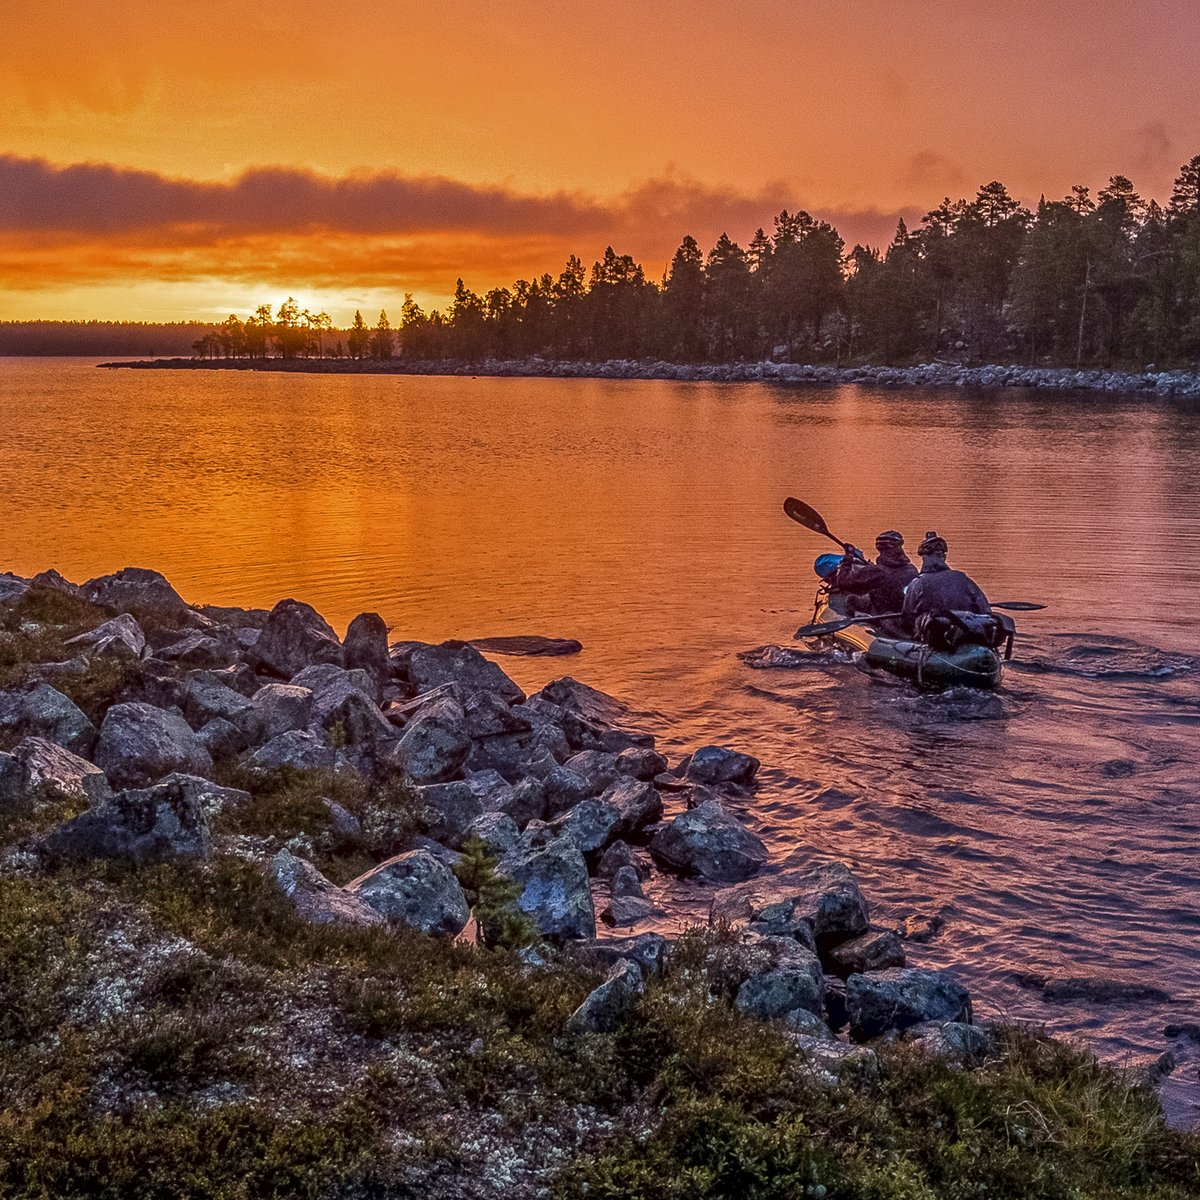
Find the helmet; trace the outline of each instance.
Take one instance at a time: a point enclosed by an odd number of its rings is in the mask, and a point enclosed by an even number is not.
[[[933,531],[928,531],[918,550],[919,556],[940,555],[946,555],[948,548],[946,540]]]
[[[904,542],[903,536],[898,532],[894,530],[887,530],[877,535],[875,542],[876,547],[880,549],[887,545],[894,546],[898,548],[903,546]]]
[[[814,563],[814,571],[821,579],[828,579],[833,575],[842,561],[842,556],[832,553],[819,555]]]

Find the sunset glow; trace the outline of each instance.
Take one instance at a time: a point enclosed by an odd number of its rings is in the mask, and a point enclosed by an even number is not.
[[[865,0],[850,7],[766,0],[735,6],[710,2],[564,4],[517,0],[498,5],[383,3],[349,17],[307,0],[175,10],[136,0],[112,0],[94,21],[64,2],[33,5],[7,24],[0,66],[0,318],[79,317],[166,319],[214,316],[301,291],[342,323],[359,307],[397,306],[407,290],[428,306],[443,303],[459,274],[480,289],[559,268],[571,251],[590,262],[608,242],[638,257],[657,278],[685,232],[709,246],[723,229],[744,242],[782,208],[806,208],[837,225],[847,242],[885,243],[901,215],[913,221],[945,195],[969,195],[995,177],[1026,202],[1126,173],[1146,197],[1165,198],[1180,164],[1197,152],[1200,106],[1191,61],[1200,31],[1196,6],[1175,0],[1129,5],[1028,0],[993,10],[971,3]]]

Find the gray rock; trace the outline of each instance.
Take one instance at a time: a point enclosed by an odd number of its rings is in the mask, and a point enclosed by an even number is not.
[[[620,823],[620,814],[616,807],[597,797],[589,797],[565,814],[555,819],[552,824],[556,834],[567,837],[585,854],[601,849],[617,834]]]
[[[32,804],[36,807],[62,801],[85,804],[101,802],[111,794],[106,776],[99,768],[54,742],[40,737],[27,737],[18,744],[11,754],[0,755],[0,804],[11,803]]]
[[[232,632],[218,626],[213,633],[190,631],[181,638],[157,650],[156,657],[181,667],[197,669],[219,669],[236,664],[241,647]]]
[[[322,797],[322,803],[329,814],[329,827],[332,833],[342,838],[354,839],[360,836],[363,830],[362,823],[358,817],[343,805],[327,797]]]
[[[413,649],[408,659],[407,676],[419,692],[452,682],[462,684],[470,694],[485,691],[496,693],[511,704],[519,704],[525,700],[525,693],[497,665],[484,658],[479,652],[466,643],[450,641],[438,646],[420,645]]]
[[[874,930],[853,938],[834,947],[827,952],[826,960],[832,972],[842,977],[890,968],[905,966],[905,954],[902,944],[894,932]]]
[[[221,717],[215,717],[197,730],[197,739],[208,752],[215,762],[235,757],[247,747],[246,738],[238,727]]]
[[[330,663],[342,667],[344,660],[342,645],[331,627],[311,606],[292,599],[284,599],[273,608],[254,647],[254,654],[270,671],[289,679],[307,666],[318,663]]]
[[[878,972],[852,975],[846,980],[848,1014],[852,1036],[860,1040],[876,1036],[891,1029],[901,1030],[928,1021],[970,1021],[969,993],[947,972],[910,968],[891,968]]]
[[[189,677],[186,683],[182,707],[186,719],[198,730],[216,717],[235,725],[244,724],[253,709],[251,700],[225,683],[202,675]]]
[[[83,593],[88,600],[114,613],[128,613],[140,618],[150,617],[178,625],[184,623],[192,614],[192,610],[160,573],[146,569],[127,567],[111,575],[98,577],[82,585]]]
[[[909,1036],[934,1057],[963,1066],[975,1066],[994,1051],[994,1040],[989,1031],[977,1025],[952,1021],[941,1023],[931,1023],[913,1026],[907,1031]]]
[[[312,724],[332,734],[336,730],[345,743],[352,746],[379,747],[391,742],[396,737],[396,731],[383,715],[375,702],[368,693],[346,680],[339,680],[314,693],[311,720]]]
[[[345,684],[355,687],[369,695],[374,695],[374,684],[370,674],[360,669],[349,669],[330,663],[317,663],[304,668],[289,680],[293,686],[308,688],[315,694],[335,684]]]
[[[504,809],[519,827],[523,828],[532,821],[543,819],[546,813],[546,801],[542,782],[536,778],[526,778],[517,783],[512,789],[510,798]]]
[[[47,683],[36,682],[22,687],[0,692],[0,733],[15,737],[30,736],[44,737],[83,757],[90,757],[96,741],[96,730],[83,712],[65,696]]]
[[[261,631],[269,616],[269,609],[248,609],[230,606],[202,605],[197,610],[211,621],[233,628],[249,628]]]
[[[639,832],[646,826],[662,818],[663,808],[661,797],[653,785],[635,778],[621,776],[601,795],[600,800],[614,808],[619,816],[617,831],[622,834],[633,834]]]
[[[161,780],[159,786],[170,785],[180,788],[186,795],[189,802],[194,802],[203,812],[206,818],[210,820],[223,812],[244,807],[252,802],[251,793],[242,789],[223,786],[202,777],[181,773],[174,773]]]
[[[818,947],[824,949],[866,932],[869,927],[867,903],[860,888],[849,869],[843,863],[835,862],[814,867],[799,882],[798,892],[791,898],[795,913],[806,918],[812,927]]]
[[[141,703],[115,704],[108,710],[101,727],[95,755],[96,764],[103,769],[115,787],[130,787],[149,784],[173,772],[201,775],[211,774],[213,767],[212,757],[182,717],[175,713]]]
[[[90,657],[113,658],[134,661],[141,658],[146,648],[146,639],[143,630],[134,617],[127,613],[123,613],[91,630],[64,643],[65,648],[87,652]]]
[[[247,698],[252,697],[264,683],[246,663],[240,662],[232,666],[220,668],[191,671],[188,682],[220,684],[229,688]]]
[[[472,694],[466,702],[465,711],[468,733],[474,739],[492,738],[497,736],[530,733],[533,729],[533,723],[520,705],[515,707],[504,697],[497,692],[481,691]]]
[[[587,781],[574,771],[565,765],[560,765],[551,770],[542,782],[546,801],[548,814],[552,816],[568,811],[593,794]]]
[[[650,845],[651,853],[669,868],[682,874],[695,875],[712,882],[736,882],[750,877],[764,866],[768,858],[765,844],[716,801],[708,801],[676,817],[655,834]]]
[[[32,577],[29,582],[30,586],[36,588],[43,588],[59,592],[81,600],[85,599],[82,588],[68,580],[55,569],[47,569]]]
[[[598,749],[617,754],[631,746],[653,748],[654,737],[622,727],[629,715],[628,708],[616,699],[567,676],[547,684],[531,701],[537,701],[538,706],[552,706],[557,712],[557,718],[571,747],[577,750]]]
[[[667,915],[663,910],[642,896],[613,895],[601,912],[601,918],[606,924],[616,927],[630,927],[648,920]]]
[[[292,903],[298,916],[307,923],[352,926],[370,926],[384,924],[384,917],[361,900],[330,882],[310,863],[282,849],[272,859],[268,869],[269,874],[281,891]]]
[[[565,762],[564,768],[572,771],[586,782],[589,790],[588,795],[598,796],[619,778],[616,755],[600,750],[587,750],[576,754]]]
[[[617,771],[643,781],[650,781],[668,769],[668,761],[665,756],[652,749],[641,747],[630,747],[620,752],[616,760]]]
[[[869,1047],[853,1045],[819,1035],[814,1036],[795,1032],[790,1039],[803,1059],[809,1071],[809,1078],[826,1086],[835,1086],[845,1078],[865,1082],[875,1082],[879,1077],[878,1057]]]
[[[479,800],[483,810],[492,811],[506,811],[511,802],[513,787],[506,779],[495,770],[486,769],[473,772],[467,776],[466,783]]]
[[[390,859],[346,885],[345,891],[389,919],[437,936],[456,936],[465,927],[470,915],[466,899],[462,889],[450,868],[426,850],[413,850]]]
[[[653,931],[639,934],[605,938],[598,940],[579,943],[572,951],[573,956],[584,963],[609,969],[623,959],[634,961],[641,967],[644,976],[656,976],[662,974],[667,950],[671,943],[662,935]]]
[[[579,849],[568,838],[556,837],[543,846],[519,844],[506,854],[499,863],[500,872],[512,878],[522,889],[516,904],[519,909],[531,917],[543,935],[553,939],[595,938],[595,917],[585,860]]]
[[[432,814],[430,832],[436,839],[459,849],[469,835],[471,825],[483,812],[483,807],[478,796],[465,781],[454,781],[422,786],[416,789],[421,801]]]
[[[592,991],[568,1020],[567,1032],[571,1034],[604,1033],[615,1030],[635,1005],[644,992],[644,981],[640,967],[632,961],[622,959],[611,970],[605,982]]]
[[[520,835],[517,825],[510,816],[504,812],[485,812],[472,821],[467,831],[467,837],[478,837],[489,853],[496,857],[501,857],[517,845]]]
[[[386,625],[381,616],[375,613],[366,612],[358,615],[351,621],[343,641],[344,662],[348,669],[361,669],[373,680],[372,694],[378,700],[390,679],[389,651]]]
[[[246,766],[253,770],[267,772],[286,767],[301,770],[333,769],[336,763],[336,752],[329,744],[307,730],[292,730],[279,735],[254,752],[246,761]]]
[[[313,707],[313,694],[309,688],[274,682],[261,687],[255,694],[248,709],[240,710],[235,721],[253,744],[264,744],[289,731],[307,729],[310,723]]]
[[[782,1017],[796,1009],[804,1009],[819,1016],[824,1012],[823,991],[823,978],[820,962],[815,956],[799,947],[797,953],[780,959],[774,969],[751,976],[739,987],[734,1004],[740,1011],[763,1018]]]
[[[783,1017],[784,1022],[791,1031],[819,1041],[833,1042],[836,1037],[823,1017],[805,1008],[797,1008],[789,1011]]]
[[[610,889],[611,896],[615,897],[619,896],[642,897],[643,893],[639,876],[635,868],[631,865],[625,865],[618,868],[612,878]]]
[[[212,850],[211,835],[206,815],[195,789],[177,778],[163,781],[149,788],[121,792],[57,827],[42,841],[43,850],[52,861],[77,861],[100,858],[129,860],[138,863],[149,863],[183,857],[210,858]]]
[[[793,899],[785,899],[752,908],[750,921],[747,927],[750,932],[763,936],[786,937],[794,938],[808,949],[815,952],[817,947],[811,920],[811,910]]]
[[[715,786],[726,784],[748,786],[752,784],[760,765],[759,761],[752,756],[717,746],[710,745],[699,748],[692,756],[687,769],[688,777],[700,783]]]
[[[597,875],[603,879],[612,879],[622,867],[629,867],[640,881],[644,881],[650,874],[649,868],[638,857],[628,844],[619,839],[610,844],[600,859],[597,868]]]
[[[29,581],[10,572],[0,573],[0,605],[7,607],[17,604],[28,592],[30,585]]]
[[[465,728],[465,716],[460,705],[450,699],[440,699],[426,706],[407,725],[394,753],[395,760],[415,783],[433,783],[450,779],[459,771],[471,748],[471,742]]]

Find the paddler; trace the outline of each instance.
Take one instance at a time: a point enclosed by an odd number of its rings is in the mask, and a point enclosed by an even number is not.
[[[991,607],[981,588],[965,573],[948,567],[946,560],[949,544],[934,531],[928,531],[917,551],[923,562],[920,573],[909,585],[904,595],[902,612],[906,623],[916,637],[940,648],[947,648],[958,642],[978,640],[990,645],[997,635],[992,629],[992,623],[978,620],[992,617]]]
[[[855,547],[849,546],[831,581],[831,590],[850,596],[850,614],[881,614],[899,612],[904,602],[905,590],[918,576],[918,570],[903,550],[904,538],[896,530],[886,530],[875,538],[877,557],[873,563],[867,561]]]

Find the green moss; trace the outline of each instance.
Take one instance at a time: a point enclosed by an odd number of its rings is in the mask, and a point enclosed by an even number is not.
[[[25,681],[33,665],[61,661],[73,655],[64,645],[70,639],[97,626],[108,618],[108,614],[98,607],[52,588],[32,587],[17,602],[0,612],[0,687],[10,687]]]

